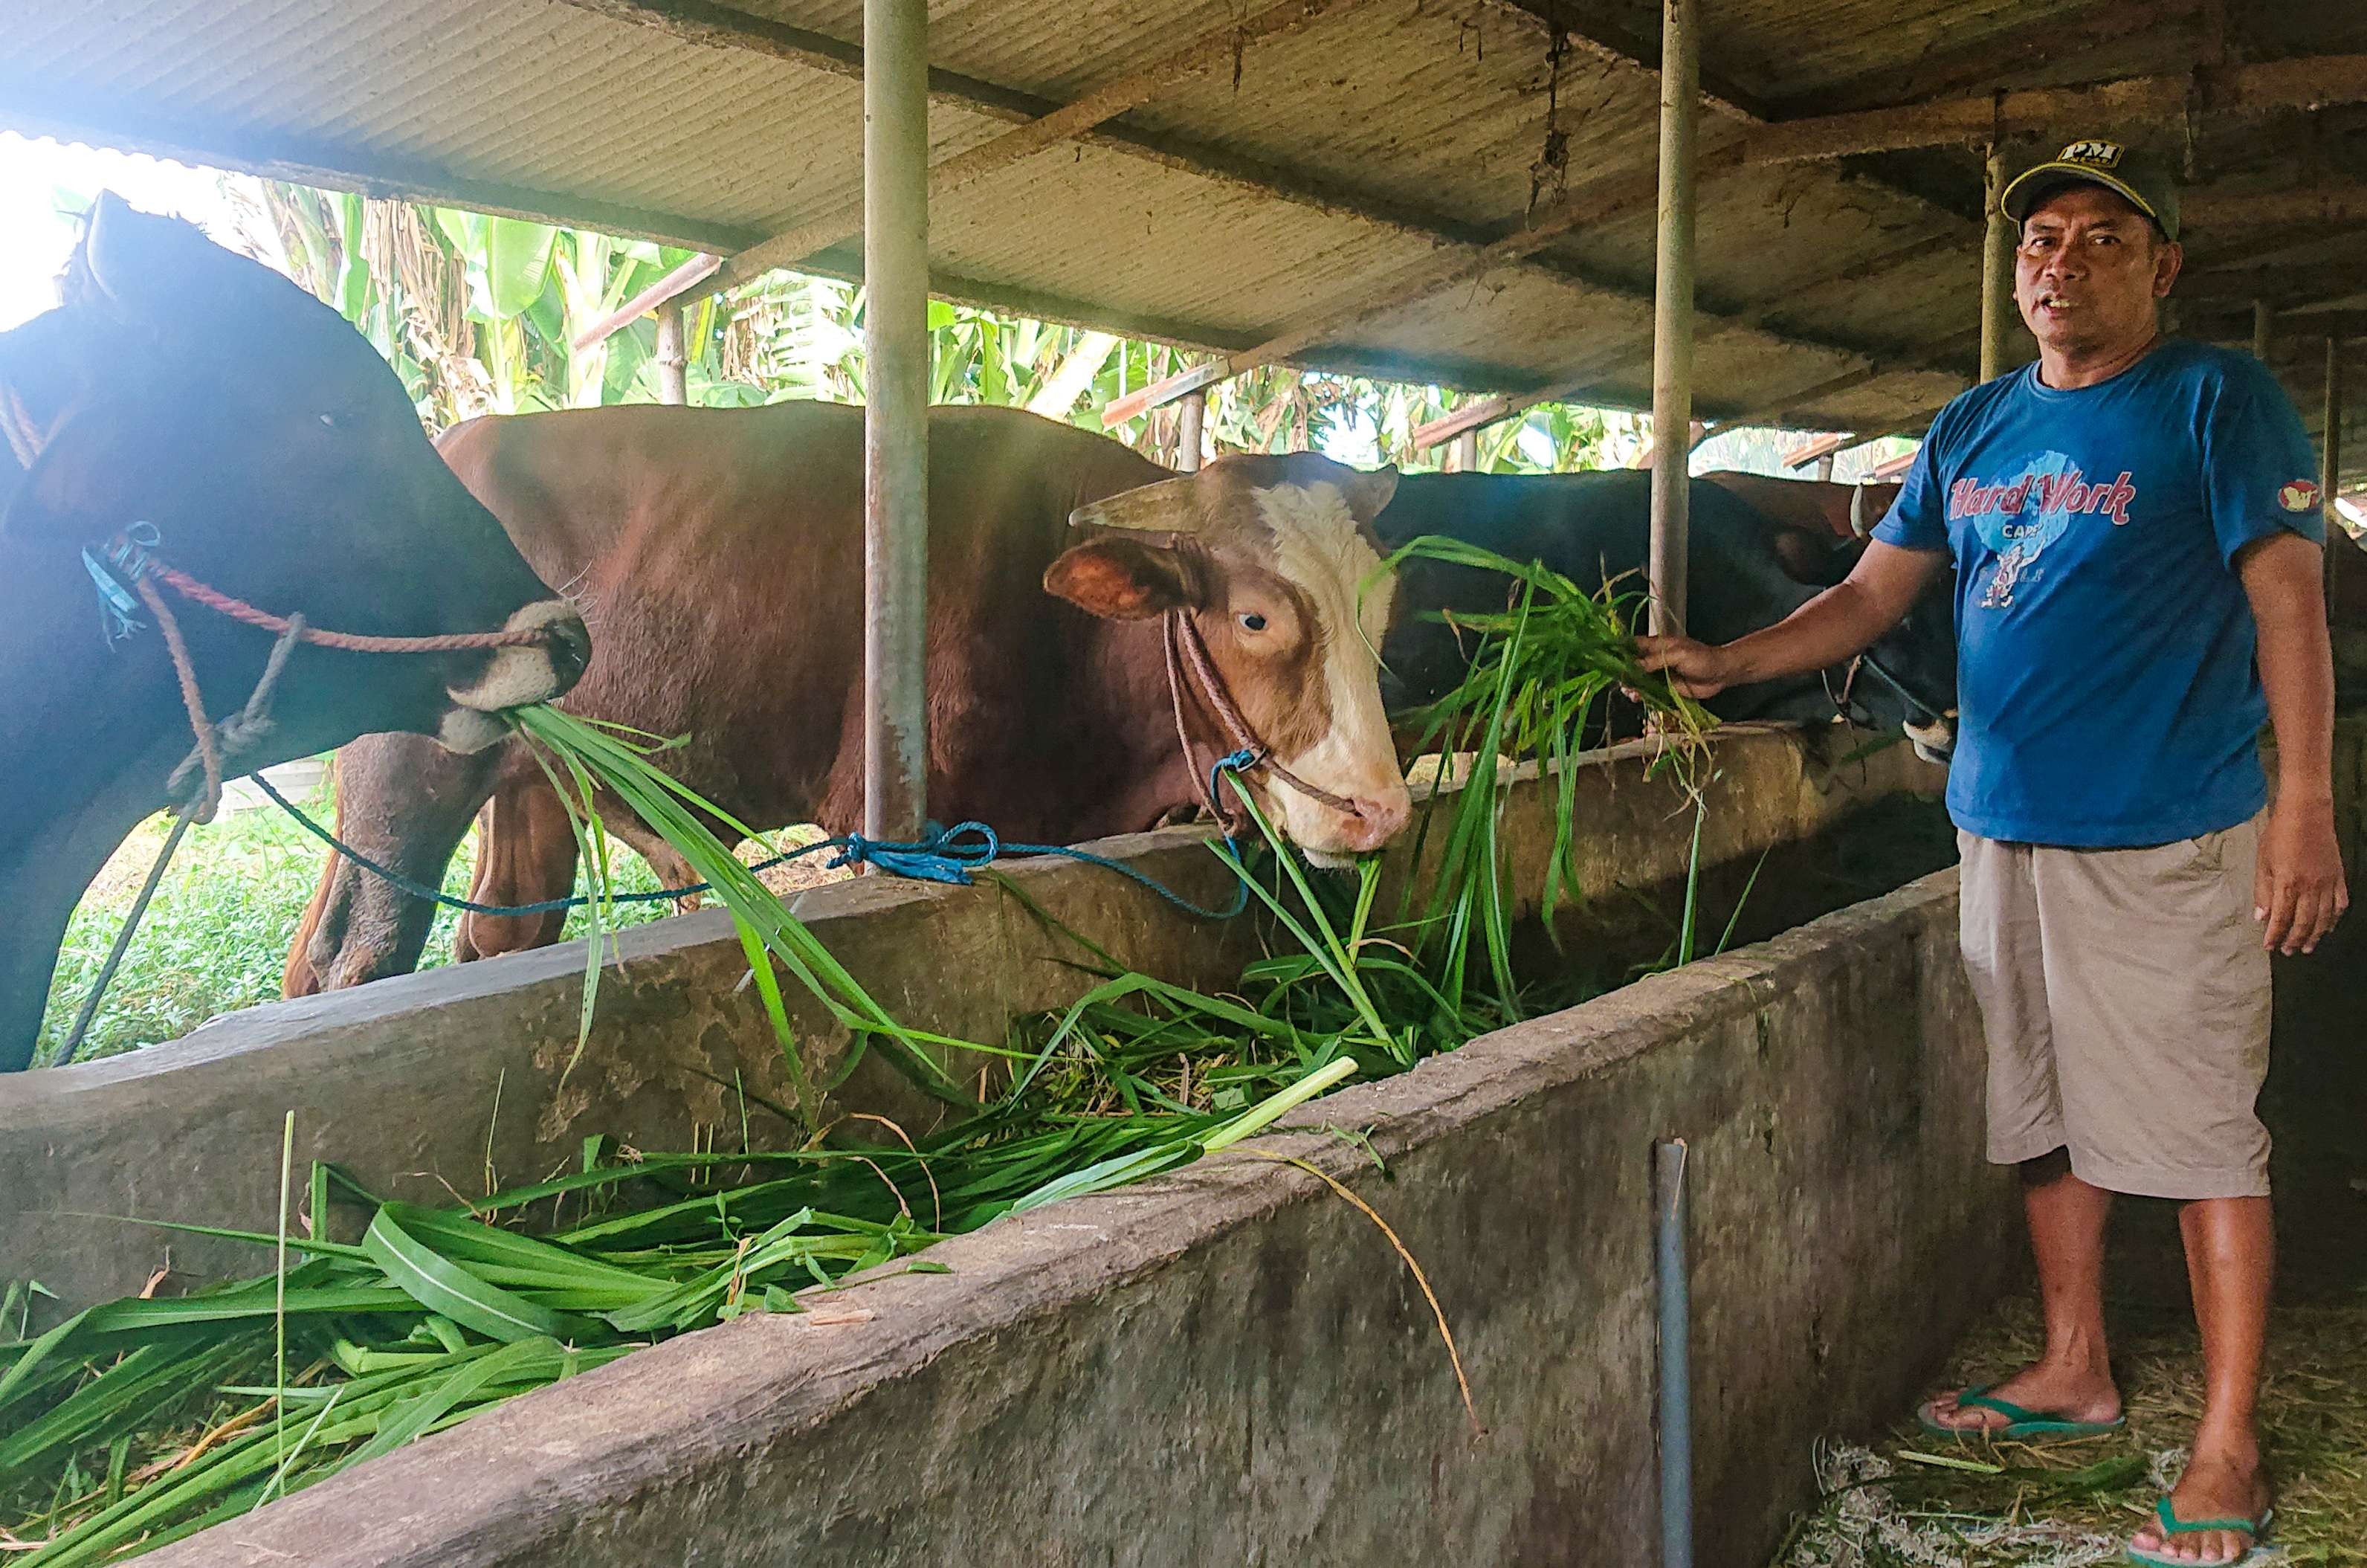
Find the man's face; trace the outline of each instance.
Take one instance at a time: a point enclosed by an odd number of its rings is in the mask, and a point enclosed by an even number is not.
[[[2023,320],[2043,347],[2063,356],[2092,357],[2141,347],[2157,332],[2157,301],[2169,293],[2182,257],[2179,245],[2164,241],[2150,221],[2120,195],[2101,187],[2078,183],[2054,193],[2031,211],[2023,223],[2016,264],[2016,299]]]

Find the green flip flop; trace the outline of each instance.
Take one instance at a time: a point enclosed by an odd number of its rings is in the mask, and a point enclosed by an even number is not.
[[[2157,1525],[2167,1538],[2218,1530],[2244,1533],[2250,1538],[2250,1544],[2237,1556],[2210,1562],[2182,1562],[2130,1545],[2124,1550],[2128,1562],[2154,1568],[2240,1568],[2265,1555],[2262,1544],[2274,1520],[2274,1508],[2266,1509],[2257,1520],[2244,1517],[2225,1517],[2180,1522],[2175,1516],[2169,1495],[2159,1498],[2157,1509]]]
[[[1944,1437],[2017,1442],[2039,1440],[2061,1441],[2103,1435],[2123,1429],[2126,1423],[2125,1414],[2109,1422],[2078,1421],[2033,1411],[1988,1394],[1986,1386],[1967,1389],[1958,1396],[1957,1404],[1990,1411],[2007,1417],[2006,1426],[1980,1428],[1950,1426],[1934,1419],[1931,1402],[1918,1409],[1919,1424],[1930,1434]]]

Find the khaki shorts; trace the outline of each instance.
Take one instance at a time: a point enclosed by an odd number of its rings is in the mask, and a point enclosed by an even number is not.
[[[2253,1109],[2268,1064],[2271,1007],[2270,961],[2251,911],[2259,820],[2199,837],[2146,848],[2087,850],[1993,841],[1962,832],[1962,947],[1988,1039],[1988,1158],[2010,1165],[2067,1147],[2072,1171],[2088,1183],[2115,1192],[2183,1199],[2267,1195],[2270,1135]]]

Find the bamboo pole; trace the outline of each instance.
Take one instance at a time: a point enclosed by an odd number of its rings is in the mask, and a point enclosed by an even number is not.
[[[1999,203],[2006,180],[2004,153],[1994,142],[1988,149],[1985,165],[1985,235],[1980,304],[1980,381],[1986,382],[2006,372],[2013,327],[2018,324],[2013,296],[2015,226]]]
[[[2275,318],[2275,308],[2268,300],[2255,299],[2252,302],[2253,321],[2251,351],[2255,358],[2266,363],[2272,350]]]
[[[1478,436],[1477,428],[1461,431],[1455,438],[1453,445],[1454,467],[1455,472],[1466,473],[1478,472],[1479,465]]]
[[[864,834],[874,838],[908,839],[916,836],[926,817],[925,668],[928,403],[931,346],[928,329],[928,122],[926,0],[864,0],[864,137],[866,332],[866,597]]]
[[[1663,0],[1658,234],[1656,268],[1649,581],[1651,589],[1649,625],[1653,634],[1681,633],[1685,624],[1690,443],[1673,437],[1692,426],[1692,369],[1695,192],[1694,135],[1697,122],[1699,62],[1698,0]]]
[[[673,405],[686,405],[688,402],[686,379],[687,360],[683,308],[678,301],[669,301],[658,309],[655,358],[658,369],[659,402]]]

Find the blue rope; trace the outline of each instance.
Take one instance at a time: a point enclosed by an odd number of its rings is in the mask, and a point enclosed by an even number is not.
[[[856,833],[822,840],[751,865],[752,873],[831,849],[830,869],[866,863],[904,878],[972,886],[975,872],[991,867],[1000,856],[1062,858],[1116,871],[1197,918],[1227,921],[1246,909],[1249,887],[1240,877],[1241,858],[1237,841],[1229,834],[1223,842],[1238,880],[1231,902],[1221,909],[1198,905],[1132,865],[1069,846],[1004,843],[985,824],[972,821],[946,828],[932,824],[927,836],[918,841],[873,840]],[[670,900],[711,891],[708,882],[643,892],[617,893],[605,902],[595,895],[580,895],[516,905],[488,904],[453,896],[413,880],[351,847],[307,814],[258,774],[252,782],[303,828],[334,851],[408,895],[447,907],[489,916],[515,917],[567,911],[595,903],[639,903]],[[1212,794],[1222,773],[1254,759],[1249,752],[1238,752],[1218,761],[1211,775]]]

